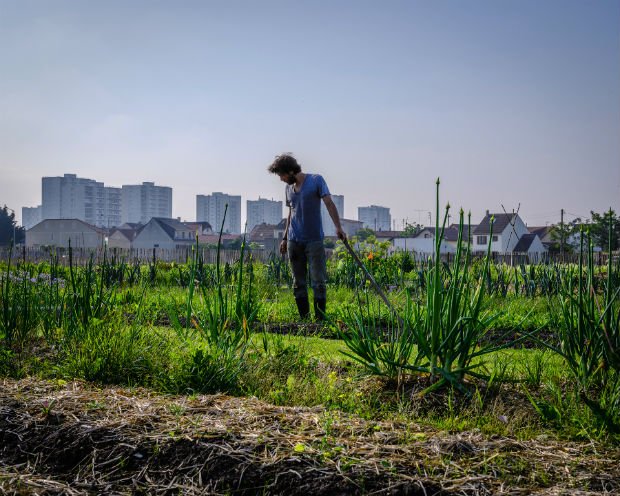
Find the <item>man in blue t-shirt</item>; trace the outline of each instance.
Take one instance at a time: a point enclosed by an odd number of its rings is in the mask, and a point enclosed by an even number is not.
[[[338,212],[325,181],[321,175],[304,173],[295,158],[290,153],[277,156],[268,169],[272,173],[277,174],[282,181],[286,183],[286,204],[289,208],[286,226],[280,248],[282,254],[288,253],[294,281],[294,295],[300,316],[304,319],[309,316],[309,304],[306,280],[307,271],[309,266],[314,296],[314,312],[317,320],[323,320],[326,312],[326,286],[327,276],[325,251],[323,241],[324,236],[321,219],[321,200],[323,201],[336,228],[338,238],[342,240],[346,239],[346,235],[342,229]]]

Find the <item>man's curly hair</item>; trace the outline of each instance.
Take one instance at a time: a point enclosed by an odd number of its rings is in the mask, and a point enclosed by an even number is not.
[[[301,172],[301,167],[297,161],[291,153],[283,153],[285,154],[278,155],[273,162],[268,168],[268,171],[271,173],[280,175],[289,173],[296,174]]]

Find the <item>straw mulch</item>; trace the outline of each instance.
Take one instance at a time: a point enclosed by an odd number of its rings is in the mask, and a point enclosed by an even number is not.
[[[0,380],[0,494],[282,494],[326,495],[343,494],[477,495],[582,494],[620,494],[620,450],[588,443],[567,443],[544,439],[526,442],[497,436],[489,437],[477,432],[452,433],[428,431],[412,424],[367,421],[353,416],[318,408],[277,407],[254,399],[223,396],[162,396],[144,389],[100,388],[86,382],[58,382],[29,379],[20,381]]]

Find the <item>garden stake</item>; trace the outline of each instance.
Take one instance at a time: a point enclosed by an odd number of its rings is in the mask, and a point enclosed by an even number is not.
[[[343,242],[348,251],[355,261],[356,263],[362,270],[366,276],[372,283],[375,289],[386,305],[394,314],[398,320],[402,328],[404,328],[404,323],[403,319],[399,316],[395,309],[387,298],[385,294],[370,272],[368,270],[351,247],[349,244],[347,239],[345,238]]]

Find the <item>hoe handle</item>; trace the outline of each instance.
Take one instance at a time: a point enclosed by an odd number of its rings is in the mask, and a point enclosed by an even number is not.
[[[349,253],[352,256],[356,263],[362,270],[366,276],[371,282],[377,292],[384,302],[388,308],[392,311],[399,321],[402,327],[404,327],[404,323],[402,319],[398,314],[373,276],[368,270],[355,252],[349,244],[347,239],[345,238],[343,242]]]

